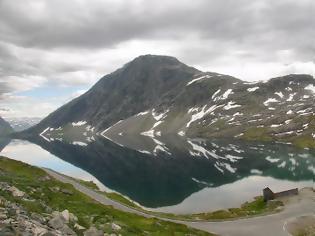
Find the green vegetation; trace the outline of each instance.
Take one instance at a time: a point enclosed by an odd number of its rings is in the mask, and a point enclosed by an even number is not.
[[[315,142],[314,138],[310,135],[300,135],[302,136],[297,136],[297,137],[293,139],[293,144],[298,147],[303,148],[315,148]]]
[[[105,196],[111,199],[133,208],[140,210],[143,212],[158,216],[159,217],[163,217],[171,219],[184,220],[214,220],[235,219],[244,217],[248,217],[265,214],[272,213],[279,210],[279,207],[283,207],[283,203],[280,201],[271,201],[267,203],[263,201],[263,197],[256,197],[253,201],[244,203],[240,208],[232,208],[225,210],[220,210],[212,212],[186,215],[178,215],[166,213],[154,212],[147,211],[143,209],[128,199],[121,195],[117,193],[110,193],[102,192]]]
[[[109,198],[116,201],[133,208],[138,209],[142,209],[142,208],[128,199],[123,196],[119,194],[114,192],[110,193],[106,193],[102,192],[103,193]]]
[[[78,223],[87,228],[93,224],[99,228],[108,231],[105,227],[107,222],[115,222],[122,226],[121,235],[154,235],[158,236],[169,235],[211,235],[207,233],[189,228],[186,226],[164,221],[154,218],[146,218],[133,214],[120,211],[108,206],[101,205],[82,193],[74,189],[72,185],[62,183],[51,178],[48,178],[46,173],[42,170],[38,168],[30,166],[20,162],[8,159],[4,157],[0,159],[0,182],[6,182],[27,193],[36,202],[15,198],[7,192],[0,190],[0,195],[10,201],[19,203],[30,212],[36,212],[42,214],[49,213],[53,210],[60,211],[67,209],[78,217]]]
[[[225,210],[220,210],[212,212],[206,213],[202,213],[186,215],[181,215],[167,214],[159,213],[159,215],[168,218],[176,219],[181,220],[207,221],[212,221],[232,219],[242,218],[249,217],[266,214],[272,213],[278,211],[283,204],[282,202],[278,201],[264,202],[262,197],[257,197],[254,201],[245,203],[239,208],[232,208]]]
[[[92,181],[88,181],[80,179],[74,178],[69,176],[63,175],[64,177],[69,178],[77,182],[86,187],[96,191],[99,191],[99,186],[98,188],[97,184]],[[61,175],[63,174],[57,173]]]
[[[307,227],[298,231],[299,232],[294,233],[293,236],[315,236],[315,226],[312,227],[312,226],[308,227]]]
[[[243,217],[247,217],[275,212],[275,211],[280,208],[277,208],[283,206],[283,203],[279,201],[264,202],[262,197],[257,197],[254,201],[245,203],[239,208],[232,208],[225,210],[221,210],[209,213],[205,213],[197,214],[192,215],[193,219],[211,220],[230,219],[238,218]]]
[[[92,181],[87,181],[74,178],[67,176],[64,177],[70,178],[86,187],[98,192],[105,195],[106,197],[111,199],[124,205],[137,209],[141,210],[142,208],[128,199],[122,195],[118,193],[114,192],[106,192],[100,191],[99,187]]]
[[[244,139],[250,141],[272,141],[272,137],[267,133],[267,128],[261,127],[252,127],[254,128],[250,128],[245,131],[243,137],[242,135],[242,139]]]

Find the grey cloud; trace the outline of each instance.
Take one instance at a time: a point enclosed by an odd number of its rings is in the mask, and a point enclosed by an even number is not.
[[[109,1],[55,0],[36,0],[22,1],[0,0],[0,76],[40,75],[53,78],[64,73],[84,71],[90,68],[82,62],[75,63],[53,60],[47,60],[37,55],[37,60],[29,59],[31,49],[45,52],[66,50],[71,51],[81,51],[82,55],[104,49],[111,49],[116,48],[123,43],[133,40],[168,40],[178,42],[179,48],[176,55],[190,63],[198,64],[207,61],[217,61],[224,57],[229,56],[245,60],[262,61],[268,62],[274,60],[278,51],[285,50],[290,51],[296,60],[314,60],[315,48],[314,40],[315,36],[315,23],[313,19],[315,8],[314,0],[280,0],[276,1],[266,0],[202,0],[190,1],[186,0],[176,1],[160,0],[146,1]],[[22,55],[18,53],[13,47],[24,48],[29,51]]]
[[[0,96],[7,93],[11,92],[12,90],[8,84],[4,82],[0,81]]]
[[[177,57],[188,64],[202,67],[207,69],[216,68],[225,70],[241,78],[251,73],[248,79],[255,78],[257,74],[272,76],[278,65],[292,65],[281,69],[289,73],[304,71],[315,73],[314,63],[315,59],[315,20],[315,0],[309,0],[184,0],[90,0],[0,0],[0,101],[6,100],[8,95],[42,86],[54,88],[56,86],[70,86],[87,87],[94,83],[96,79],[120,66],[139,54],[160,52]],[[238,68],[242,64],[256,65],[255,69]],[[15,106],[12,110],[20,109],[21,100],[14,101]]]
[[[71,48],[83,48],[92,49],[113,47],[118,44],[133,39],[180,39],[194,34],[206,40],[212,39],[228,43],[233,42],[252,49],[259,46],[268,49],[276,49],[293,48],[302,58],[309,45],[313,45],[315,23],[311,20],[314,14],[314,4],[312,0],[303,0],[299,1],[285,0],[276,1],[264,0],[255,1],[251,0],[225,0],[221,1],[209,0],[197,0],[189,5],[178,2],[170,4],[169,1],[143,1],[138,6],[131,0],[120,5],[116,4],[112,7],[104,1],[89,2],[83,5],[81,1],[62,1],[56,0],[44,1],[41,7],[26,7],[23,1],[1,0],[0,5],[0,18],[2,23],[0,29],[3,41],[9,41],[24,47],[56,48],[60,47]],[[42,7],[44,11],[36,9]]]

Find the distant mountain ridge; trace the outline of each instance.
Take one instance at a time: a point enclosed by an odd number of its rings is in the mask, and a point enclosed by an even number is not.
[[[7,118],[7,121],[11,126],[14,130],[15,131],[22,131],[27,129],[39,123],[42,119],[43,118],[33,117],[19,117],[15,118]]]
[[[5,136],[13,132],[13,130],[9,123],[2,118],[0,116],[0,136]]]
[[[315,89],[315,79],[309,75],[291,75],[275,78],[268,81],[251,83],[226,75],[210,72],[203,72],[182,63],[175,58],[166,56],[145,55],[138,57],[121,68],[112,73],[101,78],[89,91],[58,109],[32,128],[22,133],[22,135],[41,135],[49,140],[55,138],[63,139],[66,134],[79,132],[88,136],[98,135],[114,141],[124,135],[141,135],[153,138],[160,150],[163,150],[163,145],[158,144],[158,137],[171,134],[181,136],[206,138],[217,137],[223,137],[248,140],[275,141],[290,143],[303,147],[315,147],[315,113],[314,109]]]

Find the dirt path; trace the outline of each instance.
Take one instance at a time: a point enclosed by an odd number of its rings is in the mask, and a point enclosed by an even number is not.
[[[165,220],[187,225],[188,226],[224,236],[271,236],[275,235],[280,236],[286,236],[290,235],[286,230],[286,223],[296,217],[315,214],[315,194],[311,189],[307,188],[300,191],[299,195],[293,197],[282,199],[285,203],[285,209],[278,213],[266,216],[261,216],[245,219],[241,219],[232,221],[212,222],[195,222],[171,220],[166,218],[156,217]],[[101,194],[86,187],[70,178],[69,178],[49,169],[44,169],[49,175],[62,182],[71,184],[79,191],[87,195],[97,201],[105,205],[110,205],[119,210],[143,216],[148,218],[155,217],[155,216],[129,207],[112,200]]]

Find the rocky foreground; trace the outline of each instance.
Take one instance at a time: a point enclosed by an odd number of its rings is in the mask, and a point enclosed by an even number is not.
[[[110,206],[106,206],[99,203],[75,189],[72,185],[60,182],[47,175],[46,171],[4,157],[0,157],[0,236],[62,236],[67,235],[72,236],[77,235],[81,236],[132,235],[211,235],[208,233],[193,229],[183,225],[167,222],[153,218],[147,218],[114,209]]]
[[[34,235],[53,236],[61,236],[66,235],[73,236],[78,234],[74,230],[81,232],[85,236],[121,235],[119,233],[122,227],[114,223],[106,223],[106,226],[113,232],[109,233],[105,233],[101,230],[99,230],[93,225],[88,229],[78,224],[78,217],[71,213],[66,208],[63,212],[54,211],[42,201],[36,202],[44,208],[47,213],[41,214],[28,211],[21,205],[15,202],[8,201],[4,197],[0,197],[0,235],[17,235],[30,236]],[[15,187],[5,182],[0,182],[0,191],[10,195],[15,198],[17,198],[22,201],[35,203],[37,200],[31,197],[24,192]],[[63,190],[59,188],[56,188],[51,191],[59,191],[65,194],[73,194],[72,192]],[[30,188],[32,192],[37,190],[33,188]],[[50,179],[47,175],[46,180]]]

